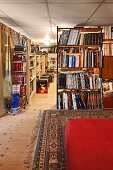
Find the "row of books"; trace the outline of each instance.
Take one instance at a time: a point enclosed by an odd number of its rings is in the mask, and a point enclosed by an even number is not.
[[[82,33],[81,34],[80,39],[80,43],[78,44],[83,45],[102,45],[103,43],[103,34],[101,33],[84,33],[86,34]]]
[[[103,44],[103,52],[104,56],[113,56],[113,43],[107,43]]]
[[[79,30],[71,29],[70,31],[68,40],[67,45],[78,45],[79,43],[80,35],[80,31]]]
[[[20,95],[25,95],[26,93],[26,85],[12,85],[12,93],[18,93]]]
[[[103,26],[104,39],[113,39],[113,26],[105,26],[104,28]]]
[[[87,51],[89,50],[84,50],[80,52],[82,53],[80,54],[67,54],[66,51],[63,51],[59,53],[58,60],[58,65],[59,67],[63,67],[67,68],[67,67],[71,68],[82,67],[80,68],[85,67],[102,67],[102,51],[100,50],[93,50]]]
[[[59,93],[58,96],[58,109],[66,109],[70,110],[85,109],[102,109],[102,103],[101,94],[97,92],[80,93],[68,92],[61,92],[63,93]]]
[[[90,74],[90,75],[87,73],[82,72],[78,73],[71,73],[71,74],[67,72],[63,73],[59,73],[58,76],[58,88],[61,89],[100,89],[102,85],[102,79],[98,76],[100,75],[94,74]]]
[[[59,38],[59,45],[102,45],[103,39],[103,34],[101,33],[86,33],[80,32],[80,29],[72,29],[68,30],[62,30],[62,33]]]
[[[26,52],[26,49],[24,45],[15,45],[14,50],[14,52]]]
[[[19,55],[15,54],[13,57],[13,62],[26,62],[26,55],[17,54]]]
[[[21,71],[25,72],[26,70],[26,63],[13,63],[13,71]]]
[[[26,77],[18,76],[13,76],[12,83],[15,84],[26,84]]]

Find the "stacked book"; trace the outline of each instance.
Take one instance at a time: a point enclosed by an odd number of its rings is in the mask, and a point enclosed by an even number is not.
[[[100,93],[98,92],[90,92],[82,94],[82,93],[66,92],[62,92],[58,94],[58,109],[66,109],[70,110],[85,109],[100,109],[102,108],[101,97]]]
[[[98,76],[100,75],[94,74],[90,74],[82,72],[71,73],[65,72],[63,73],[59,73],[58,76],[58,88],[61,89],[83,89],[96,90],[100,89],[102,85],[102,81],[100,77]]]

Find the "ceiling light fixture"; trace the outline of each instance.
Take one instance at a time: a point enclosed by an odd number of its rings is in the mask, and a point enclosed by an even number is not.
[[[43,44],[48,45],[52,44],[53,42],[52,38],[51,40],[49,36],[46,36],[43,41]]]

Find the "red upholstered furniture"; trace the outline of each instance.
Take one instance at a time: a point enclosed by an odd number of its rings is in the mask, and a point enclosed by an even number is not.
[[[103,98],[103,102],[104,108],[113,108],[113,97],[108,97],[110,98]]]
[[[66,164],[67,170],[113,170],[113,119],[72,119],[67,122],[65,130],[65,141],[66,159]]]

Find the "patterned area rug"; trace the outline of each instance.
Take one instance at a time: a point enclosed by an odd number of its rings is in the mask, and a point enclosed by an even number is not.
[[[64,132],[65,124],[69,119],[74,118],[112,118],[113,120],[113,112],[112,110],[98,111],[76,111],[56,110],[46,110],[41,113],[40,120],[40,127],[38,131],[37,143],[36,144],[34,158],[32,170],[65,170],[66,168],[65,154],[64,143]]]

